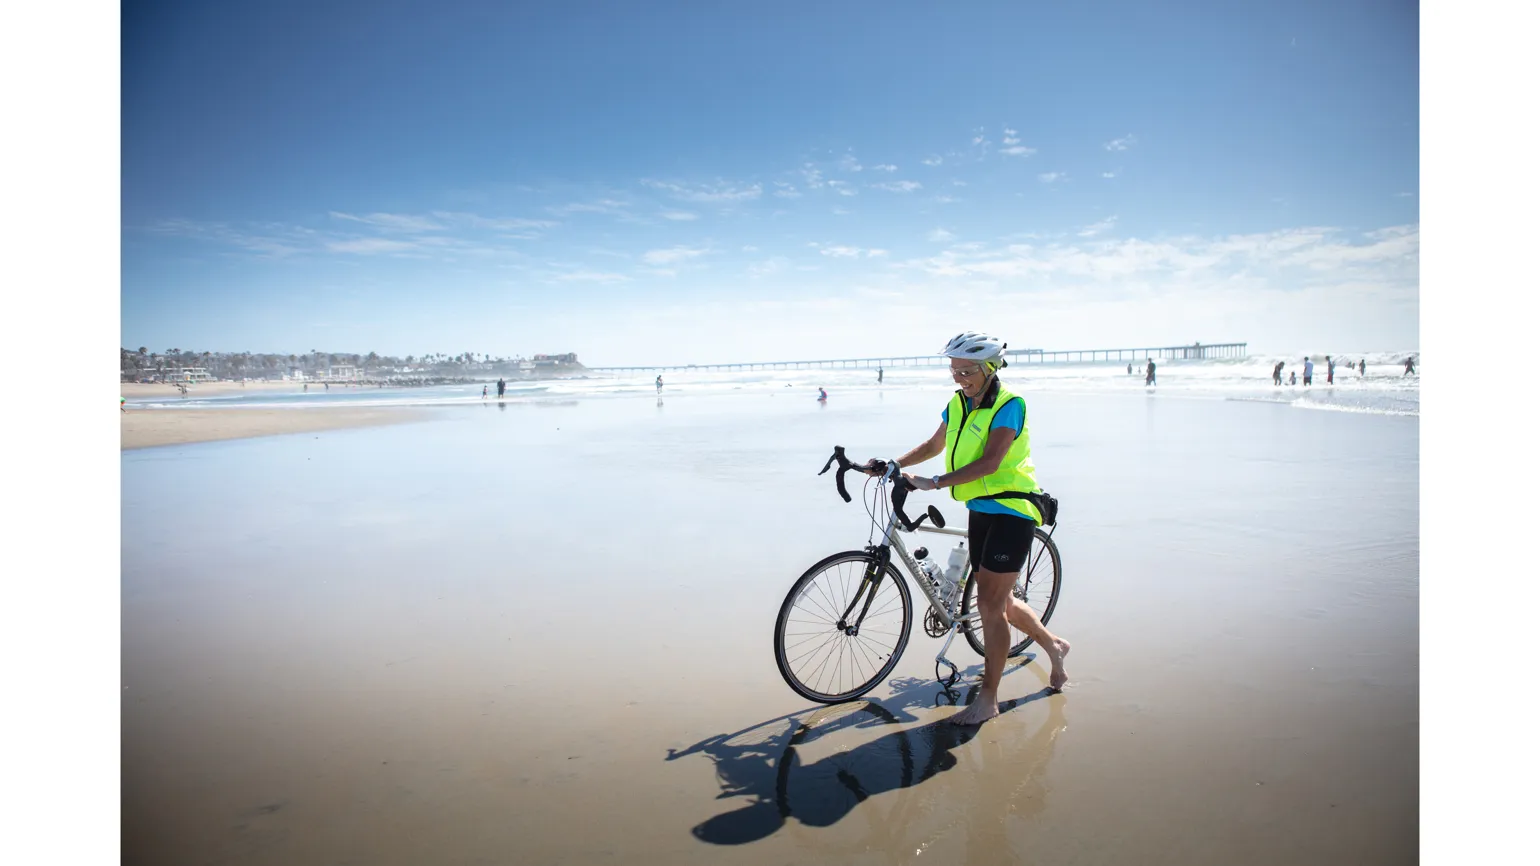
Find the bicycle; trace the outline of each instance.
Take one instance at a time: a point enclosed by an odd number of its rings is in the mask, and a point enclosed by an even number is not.
[[[952,583],[925,571],[918,562],[929,557],[923,546],[910,553],[898,533],[915,530],[963,538],[959,545],[966,554],[966,530],[948,529],[940,512],[931,504],[918,520],[910,520],[902,509],[913,486],[903,478],[895,461],[873,461],[861,468],[846,459],[843,447],[837,446],[819,476],[837,464],[836,487],[846,502],[850,502],[843,475],[851,469],[868,469],[877,475],[874,501],[879,509],[884,489],[888,488],[891,506],[880,543],[868,543],[864,549],[835,553],[814,564],[791,586],[777,618],[773,643],[778,667],[787,684],[800,695],[815,702],[833,704],[853,700],[869,692],[893,670],[906,648],[914,620],[911,594],[892,558],[893,553],[931,604],[923,623],[929,637],[947,637],[935,660],[936,679],[948,692],[962,678],[959,669],[944,655],[960,631],[977,654],[985,654],[979,612],[972,610],[977,575],[970,568],[965,579]],[[1047,624],[1057,604],[1062,576],[1061,557],[1050,532],[1034,526],[1035,546],[1012,591]],[[1033,641],[1012,624],[1009,657],[1020,656]],[[1056,529],[1056,502],[1044,494],[1043,522]],[[864,678],[845,688],[841,679],[847,674]],[[867,508],[874,528],[881,525],[874,508]],[[823,658],[808,661],[822,650]],[[826,584],[819,579],[834,575]],[[943,664],[951,671],[942,676]]]

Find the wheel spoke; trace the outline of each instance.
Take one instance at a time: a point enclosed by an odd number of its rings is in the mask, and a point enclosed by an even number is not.
[[[909,599],[889,566],[880,573],[875,587],[866,580],[873,563],[871,559],[850,557],[831,563],[822,571],[807,575],[787,602],[781,616],[776,648],[783,675],[801,694],[826,702],[847,699],[873,688],[897,660],[907,636],[905,627],[910,619]],[[848,608],[856,634],[849,634],[835,624]]]

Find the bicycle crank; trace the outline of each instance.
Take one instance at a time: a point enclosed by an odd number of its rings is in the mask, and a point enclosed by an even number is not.
[[[956,636],[957,630],[952,630],[935,658],[935,672],[937,681],[950,692],[952,687],[961,680],[961,674],[957,666],[945,657],[945,653]],[[944,677],[941,672],[943,664],[950,668],[950,674]]]

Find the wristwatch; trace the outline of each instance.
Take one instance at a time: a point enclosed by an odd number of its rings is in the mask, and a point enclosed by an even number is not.
[[[941,476],[939,475],[934,475],[931,479],[934,485],[939,489],[940,485],[939,481]]]

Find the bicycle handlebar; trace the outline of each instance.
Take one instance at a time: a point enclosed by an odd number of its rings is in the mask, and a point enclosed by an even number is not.
[[[928,516],[938,528],[944,528],[945,522],[940,513],[934,506],[929,506],[926,512],[917,520],[910,521],[903,509],[909,491],[916,489],[901,473],[897,461],[870,460],[867,464],[857,465],[847,459],[843,446],[834,446],[834,451],[818,475],[826,474],[832,465],[838,464],[835,481],[838,491],[846,502],[852,501],[843,481],[845,473],[853,469],[860,471],[870,471],[886,482],[892,482],[891,500],[894,511],[905,531],[915,531]]]

